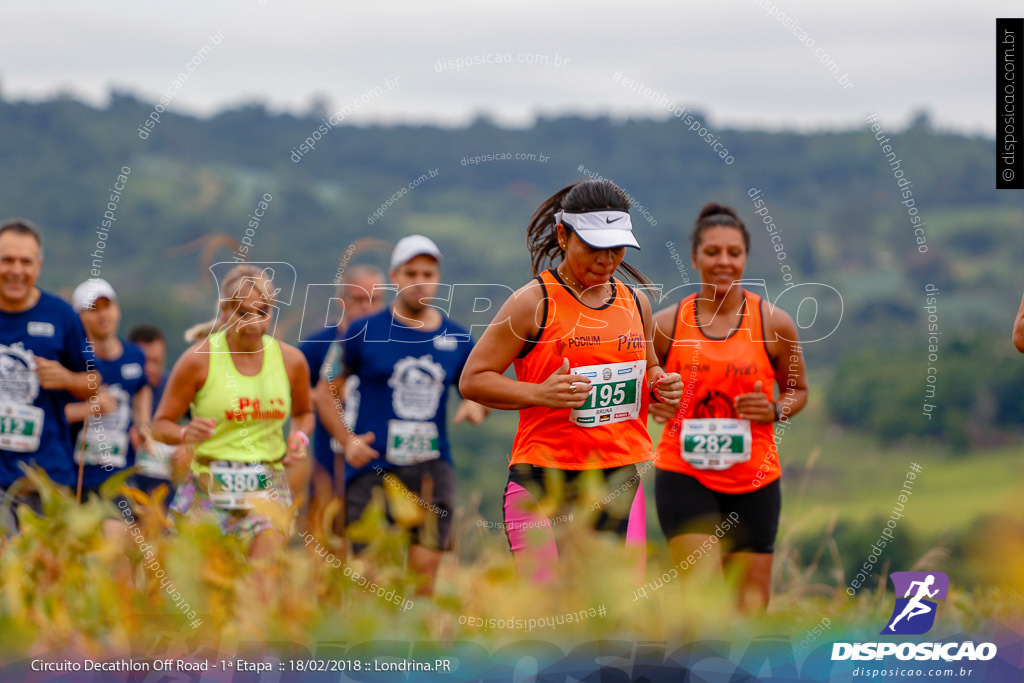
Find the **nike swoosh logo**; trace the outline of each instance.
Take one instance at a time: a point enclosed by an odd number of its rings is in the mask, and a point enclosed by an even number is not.
[[[606,223],[608,223],[609,224],[622,219],[622,217],[621,216],[614,219],[610,218],[611,217],[606,217]]]

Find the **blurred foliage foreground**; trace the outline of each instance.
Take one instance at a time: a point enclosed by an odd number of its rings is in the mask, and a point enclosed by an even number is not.
[[[408,545],[407,532],[386,528],[379,500],[350,533],[370,546],[359,558],[346,560],[342,540],[330,533],[299,534],[272,560],[257,567],[238,538],[222,534],[212,520],[171,522],[164,514],[162,489],[151,498],[133,489],[122,488],[132,502],[131,512],[112,501],[124,477],[108,483],[103,496],[81,504],[38,472],[31,474],[44,500],[43,518],[21,508],[21,532],[0,541],[0,641],[6,661],[58,651],[90,658],[204,656],[215,659],[263,642],[268,650],[294,648],[304,656],[317,651],[316,643],[404,643],[432,643],[439,653],[476,644],[491,652],[518,642],[531,652],[593,640],[689,642],[704,639],[741,643],[769,635],[792,646],[797,657],[838,639],[875,639],[893,607],[893,596],[884,579],[850,598],[832,529],[826,530],[814,555],[806,558],[784,535],[777,550],[773,602],[766,616],[744,617],[735,610],[731,576],[724,581],[667,573],[671,564],[663,542],[651,540],[643,590],[637,590],[635,564],[619,550],[621,542],[583,530],[592,513],[586,500],[572,510],[574,523],[560,525],[562,577],[542,589],[518,580],[500,523],[482,520],[473,509],[459,509],[455,521],[455,550],[442,561],[435,597],[417,595],[417,582],[403,567]],[[954,578],[931,639],[958,633],[974,634],[996,622],[1024,631],[1024,524],[1007,519],[980,529],[975,569],[981,580],[969,591]],[[388,491],[402,524],[431,526],[428,512],[400,492]],[[942,569],[943,551],[932,548],[904,570]],[[608,493],[593,489],[593,501]],[[111,523],[126,533],[110,533]]]

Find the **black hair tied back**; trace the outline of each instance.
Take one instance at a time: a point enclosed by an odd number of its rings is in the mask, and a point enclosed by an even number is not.
[[[692,253],[696,253],[700,243],[702,234],[705,230],[715,227],[729,227],[737,229],[742,233],[746,250],[750,251],[750,235],[746,227],[735,211],[731,207],[711,201],[702,208],[694,225],[691,235],[691,247]]]

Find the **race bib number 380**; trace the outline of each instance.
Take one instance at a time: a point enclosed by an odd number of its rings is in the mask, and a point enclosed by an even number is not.
[[[251,509],[253,500],[268,498],[270,485],[266,466],[261,463],[251,463],[220,461],[212,461],[209,467],[212,479],[209,490],[209,497],[214,506],[224,509]]]
[[[591,391],[584,405],[570,412],[570,421],[582,427],[590,427],[620,422],[637,418],[639,414],[644,377],[646,369],[646,360],[579,367],[570,372],[588,377],[591,381]]]
[[[738,463],[748,461],[751,455],[751,432],[749,420],[715,418],[717,419],[684,419],[681,435],[681,452],[684,459],[695,468],[718,470],[726,469]]]

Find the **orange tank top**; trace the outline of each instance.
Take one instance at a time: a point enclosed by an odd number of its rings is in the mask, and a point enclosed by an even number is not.
[[[727,338],[717,339],[707,336],[698,324],[696,313],[696,294],[687,297],[679,303],[672,333],[672,343],[664,366],[665,372],[679,372],[685,388],[676,417],[667,423],[656,449],[655,462],[657,468],[690,475],[712,490],[727,493],[743,493],[753,491],[781,476],[772,424],[737,419],[733,399],[740,394],[753,392],[757,380],[762,381],[762,391],[773,401],[775,386],[775,372],[766,347],[760,297],[744,289],[744,300],[740,325]]]
[[[648,400],[646,380],[646,344],[642,315],[634,291],[613,277],[613,293],[606,305],[596,308],[584,305],[552,269],[538,275],[544,298],[544,313],[539,336],[529,341],[513,364],[518,381],[542,383],[563,364],[563,357],[570,360],[570,372],[587,375],[594,386],[583,409],[554,409],[538,406],[521,409],[510,464],[527,463],[538,466],[570,470],[610,468],[650,460],[652,443],[646,427]]]

